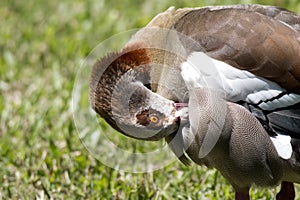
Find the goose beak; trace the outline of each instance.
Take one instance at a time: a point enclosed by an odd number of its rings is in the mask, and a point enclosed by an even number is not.
[[[187,108],[188,107],[188,103],[174,103],[175,110],[178,111],[184,108]]]

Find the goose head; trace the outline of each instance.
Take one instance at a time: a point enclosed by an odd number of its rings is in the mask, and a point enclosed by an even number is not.
[[[138,139],[145,140],[158,140],[167,136],[177,131],[180,123],[180,111],[182,106],[152,91],[155,84],[151,83],[150,70],[153,66],[148,55],[152,53],[148,49],[139,48],[134,50],[125,49],[118,53],[111,53],[99,61],[94,65],[90,83],[90,99],[93,109],[115,129],[127,136]]]

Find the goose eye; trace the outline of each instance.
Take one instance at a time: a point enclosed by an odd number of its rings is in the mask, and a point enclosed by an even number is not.
[[[149,119],[152,123],[158,123],[159,119],[158,121],[158,117],[153,115],[154,116],[150,116]]]

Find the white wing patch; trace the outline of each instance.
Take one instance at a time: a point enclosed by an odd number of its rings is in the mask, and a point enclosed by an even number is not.
[[[189,89],[199,87],[203,87],[203,78],[201,74],[196,68],[189,64],[189,62],[184,62],[181,66],[181,74],[188,88]]]
[[[284,159],[288,159],[291,158],[292,153],[291,138],[291,137],[286,135],[282,135],[278,134],[278,135],[274,137],[270,137],[273,144],[274,145],[277,152],[280,157]]]
[[[186,62],[182,63],[181,68],[181,74],[189,90],[190,88],[203,87],[208,87],[215,90],[220,90],[224,93],[225,89],[229,89],[231,88],[226,88],[226,85],[224,85],[225,81],[226,80],[222,80],[224,77],[220,75],[220,71],[215,67],[215,65],[210,57],[205,54],[201,52],[196,52],[191,54],[188,58]]]
[[[181,73],[183,78],[186,83],[188,88],[195,87],[208,87],[219,90],[221,90],[225,93],[227,101],[236,102],[242,100],[250,103],[255,104],[264,110],[272,110],[277,108],[289,106],[300,102],[300,95],[291,93],[289,94],[281,94],[286,91],[275,83],[264,78],[255,75],[245,70],[241,70],[231,66],[221,61],[212,58],[201,52],[193,52],[181,66],[182,71]]]

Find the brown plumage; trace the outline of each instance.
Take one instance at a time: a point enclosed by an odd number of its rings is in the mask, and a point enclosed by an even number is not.
[[[111,104],[112,92],[119,78],[124,74],[130,70],[136,67],[150,62],[148,57],[145,52],[145,49],[139,49],[132,51],[129,49],[125,49],[118,53],[112,53],[103,58],[94,65],[93,70],[91,74],[90,85],[90,97],[92,108],[110,124],[116,129],[119,130],[115,123],[112,119],[112,111]],[[143,72],[143,67],[138,69],[140,76],[147,76],[144,78],[149,79],[149,74]],[[113,67],[104,68],[109,65]]]
[[[207,55],[216,59],[221,60],[235,67],[249,71],[257,75],[273,81],[290,91],[300,93],[300,61],[299,57],[300,47],[298,39],[300,33],[282,23],[281,20],[263,16],[258,12],[253,12],[248,6],[244,7],[240,6],[235,9],[230,8],[211,11],[208,9],[193,10],[182,17],[178,22],[174,24],[174,29],[191,37],[199,43],[202,49],[195,48],[191,48],[192,51],[205,51]],[[294,23],[299,26],[300,19],[292,13],[285,11],[295,18]],[[211,22],[216,20],[216,24]],[[198,27],[191,29],[189,27]],[[278,11],[278,9],[272,8]]]

